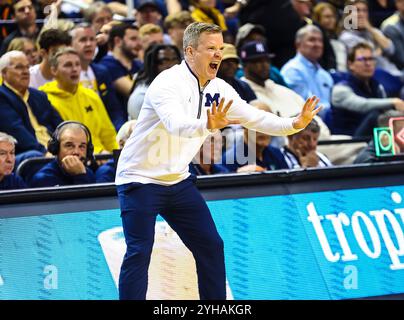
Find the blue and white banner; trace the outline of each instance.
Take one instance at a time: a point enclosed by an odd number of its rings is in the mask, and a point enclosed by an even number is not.
[[[404,293],[404,186],[332,191],[214,201],[208,202],[220,234],[225,242],[228,299],[344,299]],[[0,219],[0,299],[118,299],[117,286],[120,265],[125,249],[119,210],[110,210],[21,217]],[[160,217],[156,226],[156,237],[149,273],[150,280],[148,299],[198,299],[195,268],[192,256],[169,226]]]

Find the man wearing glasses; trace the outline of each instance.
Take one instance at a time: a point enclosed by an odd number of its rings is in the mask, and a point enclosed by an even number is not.
[[[373,48],[370,44],[364,42],[356,45],[352,48],[348,55],[348,65],[349,73],[347,78],[333,87],[331,100],[332,104],[332,115],[333,133],[342,134],[346,134],[354,136],[371,136],[373,127],[377,126],[377,117],[386,110],[393,109],[404,111],[404,101],[398,98],[387,98],[384,88],[374,77],[376,60]]]
[[[0,71],[3,79],[3,83],[0,87],[0,131],[12,136],[19,142],[15,145],[16,161],[16,167],[24,160],[33,157],[39,157],[44,156],[47,152],[45,146],[46,146],[51,134],[62,120],[59,114],[50,103],[45,94],[33,88],[29,88],[30,77],[28,60],[25,54],[19,51],[11,51],[0,57]]]

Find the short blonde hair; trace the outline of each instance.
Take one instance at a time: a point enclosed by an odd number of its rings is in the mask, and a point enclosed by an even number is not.
[[[199,41],[200,37],[203,33],[215,34],[216,33],[222,33],[222,30],[218,25],[209,23],[199,22],[193,22],[184,30],[183,45],[184,52],[188,46],[195,48],[199,47],[198,46]]]
[[[58,64],[59,57],[63,56],[64,55],[71,54],[79,56],[78,52],[74,49],[71,47],[62,47],[58,49],[55,54],[51,56],[49,62],[51,67],[56,68],[57,68]]]
[[[164,28],[168,30],[168,29],[173,28],[177,26],[181,26],[186,27],[193,22],[195,21],[192,17],[190,12],[184,10],[167,16],[164,21]]]
[[[147,35],[159,33],[163,33],[163,32],[162,28],[158,25],[150,23],[143,25],[139,30],[139,36],[142,37],[143,37]]]
[[[36,49],[38,49],[36,44],[35,41],[29,38],[25,37],[16,37],[18,38],[14,38],[9,44],[7,50],[7,52],[16,50],[17,51],[23,51],[25,43],[27,42],[31,42]]]

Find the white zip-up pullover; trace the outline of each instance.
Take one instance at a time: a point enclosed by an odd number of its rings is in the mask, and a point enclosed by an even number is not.
[[[176,65],[160,73],[151,84],[147,90],[142,108],[135,128],[121,152],[117,167],[116,180],[117,185],[135,182],[144,183],[152,183],[166,186],[175,184],[185,179],[189,176],[188,166],[201,147],[204,141],[212,132],[207,129],[207,115],[206,111],[215,100],[218,105],[221,98],[225,98],[225,106],[231,99],[233,102],[227,114],[229,120],[239,120],[244,127],[275,136],[282,135],[289,135],[300,131],[292,127],[293,118],[281,118],[271,113],[256,109],[240,98],[237,92],[222,79],[216,78],[210,81],[203,90],[199,87],[199,82],[184,60],[180,65]]]

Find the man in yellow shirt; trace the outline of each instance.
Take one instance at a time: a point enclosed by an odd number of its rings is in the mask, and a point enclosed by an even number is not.
[[[73,48],[67,47],[57,51],[50,61],[52,73],[54,74],[55,81],[50,82],[39,88],[47,94],[48,98],[52,104],[58,111],[64,120],[71,120],[78,121],[87,126],[91,133],[93,141],[95,154],[108,152],[109,153],[118,148],[116,141],[116,132],[103,103],[99,96],[93,90],[83,87],[80,83],[80,79],[81,65],[78,53]]]

